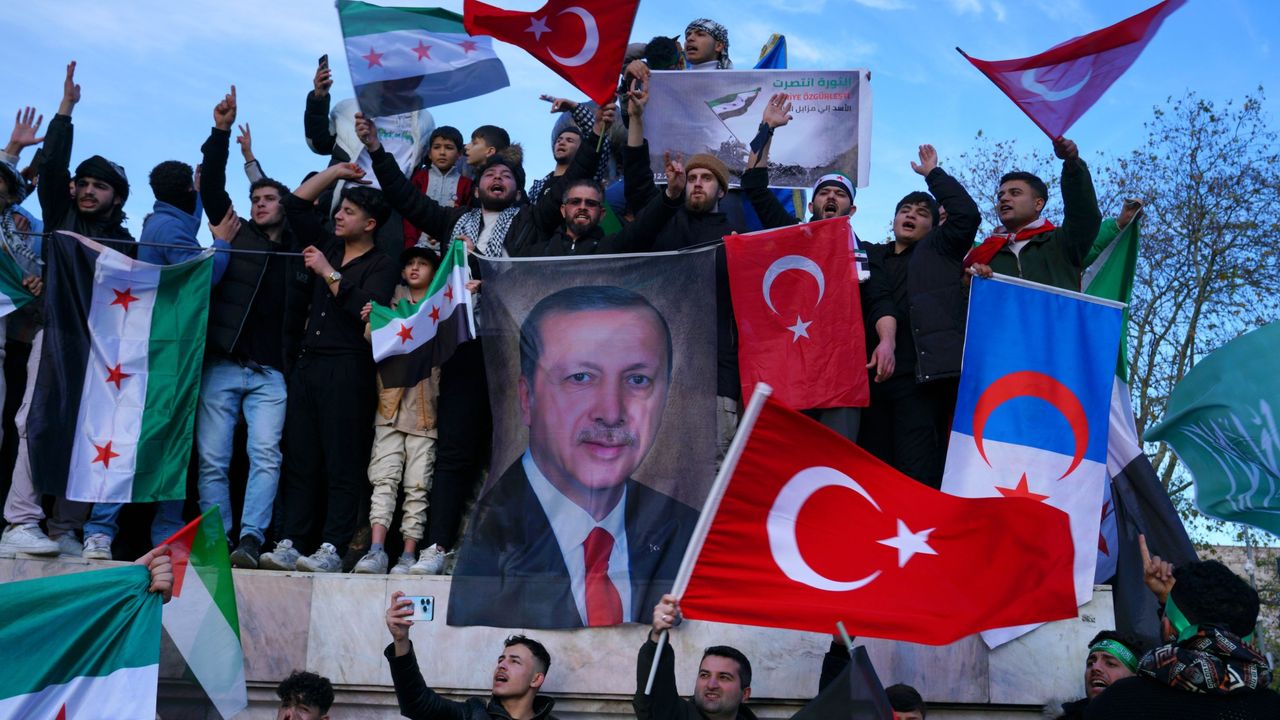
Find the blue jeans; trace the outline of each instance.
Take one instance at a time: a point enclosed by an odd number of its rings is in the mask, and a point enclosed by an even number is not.
[[[204,369],[197,413],[196,440],[199,463],[198,489],[201,512],[218,505],[226,534],[230,532],[233,520],[228,473],[233,451],[233,438],[239,415],[243,411],[248,430],[247,443],[249,470],[241,522],[241,537],[251,535],[261,542],[270,522],[280,474],[281,460],[280,441],[285,420],[286,382],[280,370],[263,366],[252,368],[227,359],[207,357]]]
[[[158,501],[155,515],[151,527],[151,536],[152,544],[157,546],[186,525],[182,518],[185,500]],[[92,534],[104,534],[113,539],[117,536],[118,528],[118,518],[124,503],[94,503],[93,507],[84,527],[84,535],[86,539]]]

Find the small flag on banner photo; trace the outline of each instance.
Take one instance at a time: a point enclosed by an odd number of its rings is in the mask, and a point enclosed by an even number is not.
[[[366,116],[379,117],[404,113],[475,97],[509,86],[508,77],[488,38],[470,36],[464,26],[462,16],[439,8],[411,7],[388,7],[352,0],[337,0],[337,6],[350,71],[358,104]]]
[[[5,613],[0,628],[0,696],[0,718],[155,718],[159,671],[162,596],[148,591],[150,576],[147,567],[132,565],[0,584],[0,606]]]
[[[755,89],[730,94],[711,100],[706,101],[707,105],[721,121],[745,114],[762,91],[760,87]]]
[[[1237,337],[1200,360],[1171,391],[1164,418],[1144,434],[1146,442],[1167,442],[1193,475],[1197,507],[1206,514],[1225,521],[1245,523],[1280,536],[1280,422],[1280,382],[1273,367],[1280,348],[1280,320]]]
[[[465,287],[469,276],[465,247],[461,241],[454,240],[450,245],[422,300],[415,304],[405,299],[390,308],[375,303],[369,317],[373,353],[384,387],[412,387],[431,375],[432,368],[440,366],[451,357],[458,345],[475,337],[472,295]]]
[[[205,346],[213,250],[207,250],[195,259],[165,267],[139,261],[82,236],[60,232],[46,240],[45,317],[41,354],[27,425],[33,476],[41,492],[84,502],[148,502],[184,498]]]
[[[215,505],[162,543],[170,546],[174,575],[173,596],[163,609],[163,626],[207,696],[222,717],[227,720],[248,705],[236,599],[226,540],[219,511]]]
[[[799,409],[866,406],[869,399],[868,376],[865,370],[866,353],[858,287],[850,252],[851,231],[847,218],[839,217],[749,234],[730,235],[724,238],[734,315],[740,337],[739,354],[744,398],[759,381],[775,387],[775,397],[784,404]]]
[[[1074,617],[1077,611],[1072,583],[1073,548],[1066,513],[1025,498],[963,498],[945,494],[908,478],[834,432],[769,398],[758,387],[707,503],[673,590],[688,618],[825,633],[842,619],[853,635],[942,645],[989,627]]]
[[[613,101],[623,60],[640,0],[550,0],[535,12],[508,11],[476,0],[464,0],[465,25],[468,32],[477,35],[488,35],[523,49],[602,106]]]
[[[33,300],[34,296],[22,282],[24,273],[21,268],[8,252],[0,245],[0,317],[3,317],[21,308]]]
[[[1067,41],[1032,57],[998,61],[978,60],[955,48],[993,82],[1051,138],[1060,138],[1135,61],[1167,16],[1183,5],[1186,0],[1166,0],[1157,5],[1111,26]]]

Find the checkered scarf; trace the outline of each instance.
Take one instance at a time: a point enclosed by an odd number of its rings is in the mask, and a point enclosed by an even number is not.
[[[692,30],[696,29],[705,32],[713,37],[715,41],[723,43],[724,47],[723,52],[717,55],[717,69],[732,69],[732,64],[729,58],[729,39],[727,29],[722,25],[712,20],[705,18],[700,18],[690,22],[685,31],[686,35]]]
[[[1145,675],[1171,687],[1184,691],[1211,694],[1222,694],[1266,688],[1270,683],[1272,674],[1266,658],[1229,631],[1213,626],[1202,626],[1195,636],[1179,643],[1161,646],[1147,653],[1139,663],[1138,674]]]

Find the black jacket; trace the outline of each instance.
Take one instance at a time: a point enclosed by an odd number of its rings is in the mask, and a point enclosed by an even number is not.
[[[463,702],[452,701],[441,697],[426,684],[417,663],[415,652],[411,648],[408,654],[398,657],[394,654],[394,642],[383,651],[388,661],[400,711],[403,717],[413,720],[473,720],[510,719],[510,715],[496,698],[490,697],[487,701],[480,698],[471,698]],[[535,720],[556,720],[556,716],[551,713],[555,702],[552,698],[540,695],[534,698]]]
[[[733,313],[725,251],[721,245],[716,252],[717,366],[717,395],[740,400],[741,388],[739,376],[737,328]],[[733,223],[723,212],[691,213],[682,204],[655,237],[652,250],[656,252],[675,251],[720,240],[731,233],[748,231],[744,224]],[[624,182],[628,208],[642,208],[656,197],[663,194],[654,183],[649,158],[649,150],[647,140],[641,147],[626,146],[624,150]]]
[[[638,720],[706,720],[706,716],[689,700],[679,697],[675,678],[674,663],[674,652],[669,642],[664,644],[652,690],[647,696],[644,692],[657,646],[656,642],[647,639],[640,649],[637,662],[637,686],[633,701],[633,707]],[[739,706],[737,717],[741,720],[755,720],[757,716],[744,704]]]
[[[232,253],[222,280],[212,289],[205,351],[221,356],[236,357],[238,343],[254,305],[266,282],[283,284],[284,307],[275,310],[280,314],[279,345],[282,355],[269,366],[287,372],[299,349],[308,302],[311,273],[304,268],[301,257],[271,256],[255,253]],[[214,128],[202,148],[202,199],[210,222],[219,223],[233,204],[225,188],[230,132]],[[301,250],[286,220],[280,242],[274,243],[249,219],[241,218],[241,228],[231,244],[235,250],[297,252]],[[266,276],[269,265],[274,270],[271,277]]]
[[[39,181],[37,189],[45,232],[61,230],[71,231],[87,237],[128,241],[136,244],[108,243],[108,247],[132,257],[137,257],[136,241],[123,223],[124,217],[123,211],[118,209],[105,219],[91,219],[84,216],[77,209],[68,191],[72,178],[69,165],[73,143],[74,129],[70,116],[57,114],[49,123],[43,146],[43,159],[38,171]]]
[[[872,276],[885,284],[868,288],[868,302],[878,307],[886,290],[897,321],[894,377],[914,372],[917,382],[959,376],[967,307],[967,292],[962,283],[964,255],[973,244],[980,218],[977,206],[959,183],[940,168],[935,168],[926,179],[930,190],[948,213],[948,222],[934,228],[919,241],[897,253],[894,242],[866,245]],[[868,336],[869,350],[879,341],[869,318]]]
[[[1117,681],[1088,703],[1082,716],[1087,720],[1103,720],[1139,718],[1159,718],[1163,720],[1259,720],[1280,718],[1280,695],[1269,689],[1215,694],[1195,693],[1168,686],[1148,677],[1134,676]]]

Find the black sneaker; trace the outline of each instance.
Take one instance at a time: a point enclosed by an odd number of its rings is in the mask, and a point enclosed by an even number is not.
[[[229,555],[230,562],[233,567],[247,569],[255,569],[259,567],[258,559],[261,552],[261,545],[259,540],[250,534],[240,538],[237,548]]]

